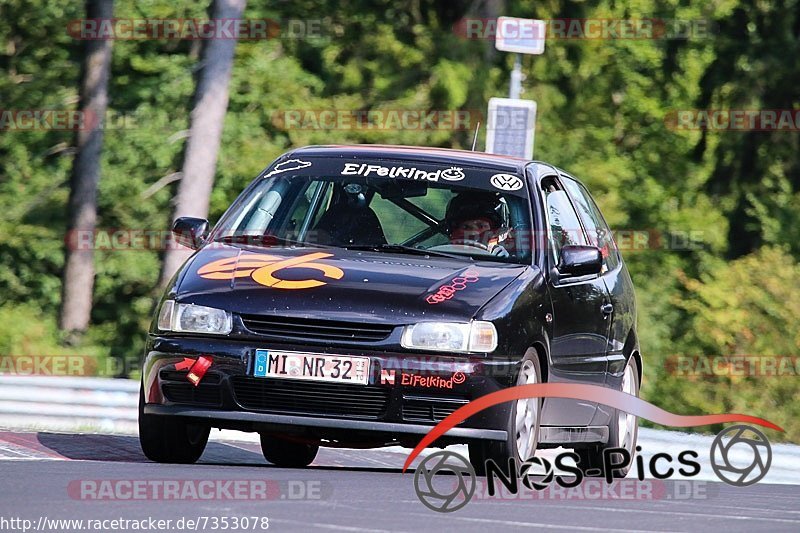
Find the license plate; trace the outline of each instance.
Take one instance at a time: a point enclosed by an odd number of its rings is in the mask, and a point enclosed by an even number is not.
[[[368,383],[370,361],[368,357],[329,355],[323,355],[310,353],[288,352],[258,349],[255,358],[254,377],[267,377],[364,384]]]

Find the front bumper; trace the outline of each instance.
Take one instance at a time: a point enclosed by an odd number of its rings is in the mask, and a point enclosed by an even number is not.
[[[254,431],[297,434],[312,433],[320,433],[328,435],[340,435],[333,440],[348,440],[348,435],[352,435],[352,431],[371,436],[371,441],[388,442],[406,437],[421,436],[427,434],[431,429],[432,425],[368,421],[349,419],[340,419],[238,411],[223,411],[173,405],[147,405],[144,410],[146,414],[188,417],[195,420],[215,422],[226,427],[230,423],[239,428],[243,423],[251,426]],[[448,440],[507,440],[507,431],[501,430],[456,427],[448,431]],[[310,431],[297,431],[304,429]]]
[[[438,422],[473,399],[509,386],[517,371],[518,362],[463,356],[435,356],[400,352],[386,348],[301,346],[271,341],[205,338],[177,336],[149,336],[143,375],[146,414],[190,417],[217,427],[297,436],[310,439],[354,442],[414,444]],[[333,383],[302,380],[253,377],[253,365],[256,349],[308,352],[332,355],[366,356],[370,358],[370,372],[367,385]],[[510,405],[502,404],[471,417],[448,432],[442,444],[475,440],[506,440]],[[177,371],[174,366],[186,357],[193,357],[209,355],[214,361],[197,388],[186,380],[187,370]]]

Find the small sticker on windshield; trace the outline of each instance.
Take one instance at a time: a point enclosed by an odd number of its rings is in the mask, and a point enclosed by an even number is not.
[[[441,177],[445,180],[450,181],[457,181],[464,180],[465,176],[462,168],[458,167],[451,167],[442,171]]]
[[[291,159],[280,163],[276,165],[274,169],[268,173],[265,177],[270,177],[276,174],[285,172],[295,170],[306,168],[312,165],[312,163],[307,161],[303,161],[298,159]]]
[[[508,191],[515,191],[521,189],[523,186],[523,180],[516,176],[511,174],[499,173],[491,176],[490,183],[495,187],[501,190]]]

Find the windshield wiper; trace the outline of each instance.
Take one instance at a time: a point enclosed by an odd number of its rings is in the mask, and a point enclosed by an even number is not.
[[[342,246],[349,250],[356,250],[375,251],[393,253],[406,253],[414,255],[444,257],[463,260],[468,259],[473,260],[470,256],[465,255],[453,254],[439,251],[435,251],[396,244],[382,244],[370,245],[355,244]]]

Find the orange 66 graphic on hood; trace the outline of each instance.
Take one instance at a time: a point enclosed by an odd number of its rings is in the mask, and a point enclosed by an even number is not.
[[[257,283],[264,286],[281,289],[304,289],[318,287],[326,284],[327,282],[315,279],[290,280],[279,277],[279,271],[293,268],[312,269],[322,272],[322,277],[332,279],[341,279],[345,274],[340,268],[315,261],[333,256],[333,254],[318,252],[292,257],[284,257],[265,254],[245,254],[213,261],[200,268],[197,273],[201,278],[217,280],[228,280],[241,277],[250,277]]]

